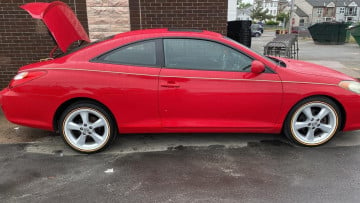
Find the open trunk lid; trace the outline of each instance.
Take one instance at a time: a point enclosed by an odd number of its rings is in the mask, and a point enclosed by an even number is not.
[[[90,42],[89,38],[85,30],[78,19],[74,13],[68,5],[59,1],[55,1],[51,3],[46,3],[38,2],[25,4],[20,7],[28,12],[33,18],[40,19],[45,23],[56,42],[61,51],[65,53],[67,52],[67,50],[72,43],[79,40]]]

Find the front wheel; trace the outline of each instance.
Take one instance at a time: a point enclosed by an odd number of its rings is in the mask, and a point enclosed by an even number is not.
[[[323,144],[327,142],[338,132],[341,119],[341,113],[338,106],[331,99],[324,97],[312,97],[314,98],[309,98],[302,101],[296,105],[294,107],[290,112],[285,122],[284,128],[284,132],[287,137],[296,143],[301,145],[308,146],[318,146]]]
[[[112,141],[116,134],[114,122],[111,115],[101,106],[97,104],[88,102],[79,102],[81,103],[76,103],[70,106],[65,110],[60,119],[60,127],[64,141],[73,149],[80,152],[85,153],[92,153],[100,151],[106,148]]]

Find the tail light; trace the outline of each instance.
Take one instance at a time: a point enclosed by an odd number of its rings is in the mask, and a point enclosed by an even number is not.
[[[9,85],[9,88],[12,88],[20,85],[35,79],[40,77],[46,74],[46,71],[33,71],[29,72],[22,72],[17,74],[11,81]]]

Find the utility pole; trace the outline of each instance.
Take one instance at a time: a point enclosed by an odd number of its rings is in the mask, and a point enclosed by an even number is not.
[[[292,29],[293,15],[294,10],[293,12],[294,8],[294,0],[291,0],[290,16],[289,22],[289,26],[288,33],[291,34]]]

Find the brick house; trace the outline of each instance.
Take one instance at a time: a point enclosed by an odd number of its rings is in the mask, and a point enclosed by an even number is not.
[[[189,28],[204,29],[221,33],[226,35],[227,11],[228,0],[135,0],[60,0],[66,3],[72,8],[92,40],[98,39],[110,35],[131,30],[166,27],[179,28]],[[1,0],[0,11],[0,88],[5,87],[16,73],[19,67],[31,63],[39,61],[39,59],[48,57],[50,51],[55,45],[50,36],[47,29],[41,21],[33,19],[27,12],[19,8],[19,6],[26,3],[34,2],[37,0]],[[48,0],[41,0],[41,2],[51,2]]]

